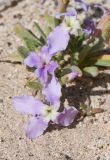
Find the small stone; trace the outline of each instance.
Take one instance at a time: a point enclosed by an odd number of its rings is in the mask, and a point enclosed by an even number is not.
[[[98,155],[97,160],[100,160],[100,156],[99,157]]]
[[[3,99],[0,99],[0,103],[3,103]]]

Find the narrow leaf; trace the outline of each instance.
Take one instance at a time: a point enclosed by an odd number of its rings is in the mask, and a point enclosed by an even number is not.
[[[86,46],[85,45],[79,55],[79,60],[78,64],[81,64],[84,60],[90,51],[91,49],[91,47],[87,45]]]
[[[94,65],[106,67],[110,67],[110,55],[108,54],[104,54],[106,55],[100,55],[94,56],[90,58],[85,60],[85,65]]]
[[[25,38],[25,42],[27,46],[27,48],[31,51],[36,51],[38,47],[35,40],[32,41],[31,39]]]
[[[45,43],[47,39],[46,35],[37,22],[34,22],[36,28],[42,38],[43,38],[43,39]]]
[[[65,67],[62,71],[60,75],[61,76],[63,76],[70,73],[76,71],[74,72],[78,72],[81,76],[82,74],[82,73],[81,69],[77,66],[73,65],[74,66]]]
[[[93,47],[91,49],[91,54],[90,52],[89,56],[96,52],[97,52],[103,49],[104,47],[104,40],[101,36],[100,38],[95,40]]]
[[[110,60],[97,60],[94,64],[94,65],[106,67],[110,67]]]
[[[26,48],[22,46],[19,46],[18,49],[19,54],[20,54],[23,59],[27,57],[29,52],[30,51]]]
[[[17,24],[15,27],[15,31],[19,37],[25,41],[26,38],[31,40],[32,41],[36,42],[36,45],[41,45],[41,43],[38,37],[34,35],[31,31],[27,29],[23,26],[21,24]]]
[[[52,16],[47,13],[45,14],[45,18],[49,27],[52,29],[56,27],[60,22],[58,19]]]
[[[34,81],[28,81],[26,84],[26,86],[32,89],[35,89],[37,91],[42,90],[42,86],[40,82]]]

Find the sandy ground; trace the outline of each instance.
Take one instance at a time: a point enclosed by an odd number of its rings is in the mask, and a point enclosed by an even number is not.
[[[64,128],[59,130],[55,129],[47,132],[38,139],[32,141],[26,138],[23,129],[24,125],[27,120],[27,117],[16,112],[12,105],[12,97],[19,95],[26,95],[31,93],[24,88],[25,78],[30,74],[26,71],[24,66],[17,64],[13,64],[2,62],[0,62],[0,160],[110,160],[110,95],[110,70],[105,71],[104,75],[101,75],[93,81],[93,86],[90,91],[85,81],[83,85],[83,90],[70,90],[77,98],[77,94],[82,99],[86,97],[90,94],[92,101],[92,106],[97,107],[105,108],[105,112],[94,116],[87,117],[82,121],[75,125],[68,128]],[[13,29],[15,24],[18,22],[20,22],[29,28],[32,28],[33,20],[40,20],[40,24],[44,22],[41,18],[44,12],[44,8],[51,13],[52,8],[54,8],[53,4],[48,3],[41,7],[39,0],[23,0],[15,6],[10,6],[5,10],[0,12],[0,60],[5,60],[10,53],[16,53],[17,46],[21,43],[15,34]],[[75,99],[69,95],[71,100]],[[108,5],[109,1],[105,4]]]

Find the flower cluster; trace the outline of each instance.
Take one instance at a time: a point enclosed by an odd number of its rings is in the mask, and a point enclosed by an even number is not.
[[[53,56],[55,56],[57,53],[62,51],[66,49],[70,38],[70,34],[77,35],[78,35],[78,31],[80,30],[80,24],[78,20],[77,21],[76,11],[74,10],[63,14],[65,17],[63,22],[52,31],[49,35],[46,45],[42,47],[40,52],[39,53],[31,52],[24,60],[24,64],[30,67],[34,67],[35,69],[35,74],[39,79],[43,86],[42,94],[44,95],[49,105],[45,104],[44,104],[39,100],[31,96],[27,96],[15,97],[14,100],[14,105],[17,111],[23,113],[27,114],[31,114],[33,116],[28,123],[25,128],[26,133],[27,137],[31,138],[35,138],[39,136],[47,129],[49,122],[51,122],[65,126],[67,126],[71,124],[74,120],[78,112],[78,110],[72,106],[66,106],[62,112],[59,112],[60,104],[60,98],[62,94],[61,91],[61,86],[55,74],[55,70],[59,67],[57,61],[52,60]],[[74,77],[78,75],[74,74]],[[63,15],[58,15],[61,16]]]
[[[35,74],[40,80],[43,86],[42,93],[45,97],[46,101],[47,99],[48,105],[44,104],[39,100],[31,96],[27,96],[15,97],[14,100],[14,105],[17,111],[24,113],[33,115],[33,116],[28,123],[25,128],[27,137],[31,138],[35,138],[39,136],[45,131],[48,126],[49,122],[51,122],[65,126],[67,126],[71,124],[74,120],[74,119],[78,112],[78,110],[72,106],[68,106],[61,112],[59,112],[60,104],[60,98],[62,94],[61,91],[61,86],[56,76],[55,75],[55,71],[58,67],[58,63],[54,61],[52,61],[52,56],[58,51],[63,49],[64,48],[64,44],[62,45],[61,43],[61,46],[56,44],[56,33],[57,27],[50,35],[49,37],[48,46],[44,46],[39,54],[33,53],[35,52],[30,53],[28,57],[24,59],[24,64],[25,64],[30,67],[35,67]],[[56,47],[54,48],[53,43]],[[60,34],[62,33],[58,31]],[[58,29],[59,31],[59,26]],[[48,47],[51,46],[50,48]]]
[[[70,8],[63,13],[58,14],[51,20],[57,22],[55,26],[49,26],[49,33],[44,33],[37,23],[36,24],[37,28],[41,34],[40,38],[36,36],[24,28],[19,26],[17,30],[22,37],[25,41],[27,45],[28,49],[26,48],[20,48],[22,52],[21,52],[24,57],[24,63],[28,68],[32,68],[34,70],[34,74],[36,78],[36,82],[38,79],[42,87],[40,92],[43,96],[43,102],[36,97],[28,96],[22,96],[14,98],[14,106],[17,111],[21,113],[27,114],[33,116],[26,125],[25,130],[27,137],[32,139],[38,137],[43,134],[48,127],[50,123],[65,126],[69,126],[74,120],[79,111],[73,106],[66,106],[62,109],[60,108],[61,104],[62,90],[62,86],[72,81],[76,78],[80,77],[83,75],[90,76],[94,77],[98,75],[98,69],[96,66],[110,66],[110,61],[104,61],[103,57],[97,56],[96,52],[100,45],[101,46],[99,50],[104,46],[104,41],[103,34],[99,33],[99,29],[96,27],[96,23],[91,19],[87,16],[82,23],[78,18],[78,14],[76,8]],[[81,0],[74,0],[82,6],[84,12],[88,13],[90,9],[90,6]],[[45,3],[45,0],[41,2]]]

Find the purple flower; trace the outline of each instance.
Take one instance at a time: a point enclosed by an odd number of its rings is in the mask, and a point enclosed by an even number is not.
[[[58,124],[61,124],[63,126],[69,126],[73,121],[78,113],[78,110],[75,108],[68,106],[70,107],[66,107],[63,112],[60,113],[57,117],[55,122]]]
[[[57,53],[58,52],[62,51],[66,49],[70,38],[69,33],[69,31],[67,27],[64,27],[60,25],[56,27],[50,34],[48,38],[49,53],[49,54],[53,55]]]
[[[90,5],[85,2],[81,0],[76,0],[74,1],[80,3],[80,4],[84,10],[85,11],[87,12],[89,10],[90,6]]]
[[[76,115],[77,115],[78,111],[73,107],[69,107],[65,109],[64,110],[63,112],[59,113],[58,110],[60,106],[52,105],[54,106],[49,106],[32,97],[33,96],[23,96],[19,97],[15,97],[14,100],[14,105],[15,109],[21,113],[31,114],[32,116],[32,117],[26,125],[25,129],[26,135],[27,137],[31,139],[36,138],[43,134],[43,133],[47,128],[49,124],[51,121],[55,123],[60,124],[64,126],[67,126],[71,124],[74,120]]]
[[[25,132],[27,137],[31,139],[37,138],[38,137],[43,134],[43,132],[47,129],[48,125],[47,121],[44,119],[42,118],[44,117],[39,117],[41,116],[37,117],[32,117],[28,122],[25,127]]]
[[[46,1],[47,0],[41,0],[41,4],[44,4]]]
[[[95,33],[96,29],[96,25],[94,21],[92,20],[87,19],[85,22],[85,26],[84,31],[86,35],[93,35]]]
[[[79,72],[78,71],[74,71],[70,73],[67,75],[67,77],[69,82],[80,76],[81,76]]]
[[[81,29],[80,24],[77,18],[76,17],[77,13],[76,10],[69,10],[68,12],[57,15],[58,17],[63,16],[65,16],[63,21],[60,25],[55,28],[54,29],[50,34],[48,38],[48,47],[49,53],[50,55],[54,55],[58,52],[60,52],[66,49],[68,45],[70,38],[70,34],[78,36],[76,35],[78,35],[78,31]]]
[[[67,16],[68,17],[73,16],[77,16],[77,11],[73,8],[69,8],[67,12],[57,14],[55,17],[59,19],[63,16]]]
[[[45,98],[49,103],[50,101],[50,105],[54,105],[59,106],[60,104],[61,90],[61,86],[59,82],[58,81],[54,75],[48,85],[44,88],[42,92],[43,94],[44,96],[45,94]]]
[[[28,57],[24,60],[24,64],[25,64],[30,67],[34,67],[38,69],[35,70],[35,75],[40,79],[42,83],[46,83],[48,79],[48,75],[51,74],[49,75],[54,75],[54,72],[58,66],[57,62],[55,62],[51,60],[52,54],[51,56],[48,52],[48,48],[46,46],[42,48],[41,53],[37,54],[35,52],[31,52]]]
[[[68,28],[69,32],[69,34],[76,36],[78,36],[79,32],[80,30],[81,32],[81,28],[80,23],[76,16],[71,16],[67,17],[67,15],[64,19],[63,23],[61,24],[64,26]]]
[[[37,101],[31,96],[23,96],[19,97],[15,97],[14,100],[14,105],[17,111],[20,112],[24,114],[29,114],[34,115],[34,116],[38,114],[38,115],[41,114],[42,110],[42,106],[43,108],[42,104],[43,103],[38,100]],[[27,107],[24,107],[25,106]],[[40,107],[37,107],[38,106]]]

